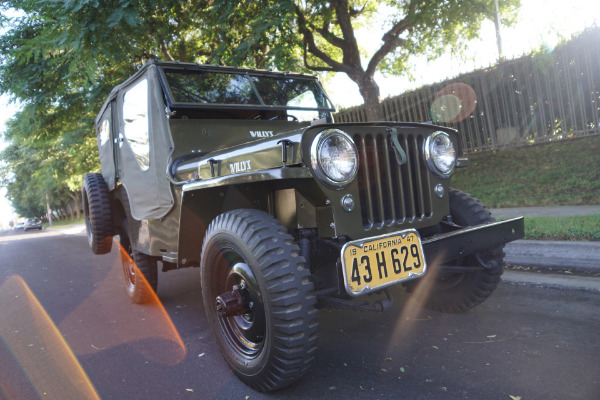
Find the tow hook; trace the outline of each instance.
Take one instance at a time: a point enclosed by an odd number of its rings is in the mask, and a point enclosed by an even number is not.
[[[224,293],[216,297],[215,302],[215,308],[219,315],[225,317],[232,317],[246,314],[252,311],[252,303],[250,300],[250,296],[244,285],[240,286],[234,285],[232,291]]]

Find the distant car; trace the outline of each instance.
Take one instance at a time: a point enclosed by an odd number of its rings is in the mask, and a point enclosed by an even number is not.
[[[19,222],[14,225],[13,230],[19,230],[24,229],[24,224],[23,222]]]
[[[37,229],[42,230],[42,223],[39,218],[27,218],[24,224],[21,223],[23,229],[26,231],[30,229]],[[17,226],[19,225],[18,223]]]

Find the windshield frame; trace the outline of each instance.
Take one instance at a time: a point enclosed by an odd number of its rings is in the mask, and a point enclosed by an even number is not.
[[[291,73],[275,72],[209,65],[189,64],[177,63],[179,64],[161,63],[156,66],[158,66],[160,83],[165,95],[166,106],[171,110],[178,109],[232,109],[265,110],[276,110],[284,111],[288,110],[311,111],[318,111],[320,115],[325,115],[336,111],[335,107],[317,78],[311,75]],[[246,77],[256,97],[258,98],[259,104],[233,104],[211,103],[193,103],[179,102],[175,101],[166,76],[165,71],[179,70],[189,72],[199,71],[220,74],[241,75]],[[316,87],[322,94],[325,100],[329,103],[330,107],[306,107],[279,105],[273,105],[265,104],[253,81],[253,77],[264,77],[273,79],[290,78],[304,81],[308,81]]]

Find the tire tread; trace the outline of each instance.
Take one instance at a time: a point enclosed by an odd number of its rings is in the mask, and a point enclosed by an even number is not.
[[[435,285],[431,288],[431,292],[425,302],[426,306],[434,310],[449,313],[462,313],[480,304],[490,296],[500,281],[504,266],[503,258],[504,256],[503,247],[496,247],[485,251],[480,255],[491,268],[466,274],[467,280],[462,282],[458,286],[446,291],[437,291]],[[454,223],[463,226],[472,226],[495,221],[490,212],[478,199],[458,190],[450,189],[449,194],[451,215]],[[419,283],[410,283],[407,287],[409,291],[414,291]]]
[[[82,192],[84,203],[84,214],[86,219],[86,227],[88,235],[88,241],[91,249],[94,254],[106,254],[110,252],[112,247],[113,226],[112,225],[112,214],[110,197],[107,185],[103,177],[100,173],[89,173],[84,176],[82,186]],[[90,223],[87,223],[88,218]],[[85,205],[87,201],[87,208]]]
[[[220,232],[229,232],[243,240],[252,254],[256,257],[258,268],[265,282],[264,288],[266,292],[264,295],[272,310],[272,341],[270,360],[258,375],[249,376],[240,371],[225,357],[233,370],[240,379],[253,388],[263,392],[276,390],[288,385],[302,376],[312,363],[317,346],[318,312],[315,307],[316,299],[312,294],[315,285],[309,280],[310,274],[304,267],[304,259],[300,254],[299,249],[286,229],[271,215],[261,211],[246,209],[240,209],[227,212],[216,217],[208,228],[203,245],[201,267],[205,266],[204,258],[212,236]],[[208,308],[212,306],[205,297],[207,313],[211,312]],[[203,272],[203,278],[208,275]]]

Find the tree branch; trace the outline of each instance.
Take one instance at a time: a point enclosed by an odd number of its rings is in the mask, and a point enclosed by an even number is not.
[[[319,29],[315,27],[311,24],[309,24],[311,28],[323,36],[328,42],[337,47],[342,48],[344,45],[344,40],[336,36],[328,29],[328,24],[326,20],[323,24],[323,27]]]
[[[331,5],[335,8],[339,26],[342,32],[344,43],[342,48],[344,64],[351,66],[353,68],[357,68],[362,69],[360,58],[360,54],[351,21],[351,18],[349,10],[349,5],[347,0],[334,0]]]
[[[361,9],[353,9],[355,8],[350,9],[349,14],[351,18],[362,15],[365,9],[366,9],[366,5],[368,4],[368,0],[366,0],[364,4]]]
[[[367,68],[367,74],[373,76],[377,67],[384,57],[399,47],[406,44],[407,40],[400,38],[399,35],[403,32],[412,28],[418,23],[418,19],[415,18],[416,2],[413,2],[410,6],[406,16],[400,21],[392,26],[392,28],[385,33],[382,38],[384,43],[375,53],[369,62]]]
[[[168,61],[175,61],[175,60],[169,52],[163,40],[162,39],[159,46],[162,53]]]
[[[304,63],[309,69],[308,62],[308,51],[331,67],[324,70],[330,71],[345,72],[348,68],[343,64],[336,61],[327,54],[318,48],[313,33],[308,27],[308,21],[300,8],[296,3],[295,8],[299,30],[304,39]],[[314,67],[310,69],[317,71],[322,69],[319,68],[328,68],[326,67]]]
[[[321,67],[313,66],[309,65],[308,60],[308,56],[307,52],[308,52],[307,48],[308,46],[306,42],[305,41],[303,51],[304,53],[303,58],[304,66],[308,69],[319,72],[340,72],[333,69],[335,68],[329,67]]]

